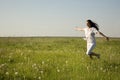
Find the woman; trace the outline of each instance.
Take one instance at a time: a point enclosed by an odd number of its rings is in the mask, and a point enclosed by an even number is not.
[[[87,50],[86,54],[88,54],[92,60],[92,56],[97,56],[95,57],[100,58],[100,54],[95,54],[97,53],[91,51],[94,49],[94,48],[96,44],[95,35],[95,34],[99,33],[101,36],[105,37],[108,42],[109,38],[103,34],[103,33],[99,31],[98,25],[91,20],[87,20],[87,27],[85,28],[80,28],[76,27],[75,30],[81,31],[85,31],[86,41],[87,39]]]

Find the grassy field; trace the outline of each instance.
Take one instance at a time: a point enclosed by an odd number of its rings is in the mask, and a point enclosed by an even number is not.
[[[45,37],[41,38],[0,38],[0,80],[120,80],[120,39],[110,39],[110,41],[108,42],[104,40],[106,39],[100,38],[97,39],[97,45],[94,51],[101,54],[101,58],[99,59],[98,60],[95,56],[92,60],[85,54],[86,50],[86,41],[85,41],[81,38],[68,38],[66,37],[62,38],[58,37],[50,38]]]

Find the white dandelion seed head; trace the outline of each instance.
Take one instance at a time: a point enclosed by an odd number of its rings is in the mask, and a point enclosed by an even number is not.
[[[102,66],[100,69],[101,70],[103,70]]]
[[[68,62],[69,61],[65,61],[66,65]]]
[[[9,75],[9,72],[4,73],[7,75]]]
[[[87,70],[89,70],[89,67],[87,67]]]
[[[1,67],[5,66],[5,64],[1,64]]]
[[[38,79],[40,80],[41,78],[39,75]]]
[[[41,74],[43,74],[43,71],[40,71]]]
[[[117,67],[116,65],[115,69],[119,68]]]
[[[11,54],[9,57],[10,58],[12,58]]]
[[[60,69],[57,69],[57,72],[60,72]]]
[[[15,75],[18,75],[18,72],[15,72]]]
[[[35,62],[32,66],[32,67],[36,67],[36,63]]]
[[[42,65],[43,64],[46,62],[42,61]]]
[[[21,57],[23,54],[24,53],[21,53]]]

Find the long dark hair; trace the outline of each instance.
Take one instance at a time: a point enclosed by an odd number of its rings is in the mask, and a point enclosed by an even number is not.
[[[87,20],[88,24],[88,27],[93,27],[97,29],[95,30],[99,30],[99,28],[97,27],[99,27],[97,23],[96,23],[91,20]]]

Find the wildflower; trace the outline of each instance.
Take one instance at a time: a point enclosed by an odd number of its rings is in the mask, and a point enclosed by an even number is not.
[[[43,71],[40,71],[41,74],[43,74]]]
[[[31,50],[28,50],[28,52],[31,52]]]
[[[42,61],[42,65],[43,64],[46,62]]]
[[[12,58],[11,54],[9,57],[10,58]]]
[[[103,70],[102,66],[100,69],[101,70]]]
[[[47,59],[48,62],[51,60]]]
[[[25,80],[25,78],[27,77],[23,76],[24,80]]]
[[[66,65],[68,62],[69,61],[65,61]]]
[[[87,70],[89,70],[89,67],[87,65]]]
[[[5,64],[0,65],[3,67]]]
[[[38,71],[39,70],[38,67],[35,66],[34,69]]]
[[[115,66],[115,70],[116,69],[119,67]]]
[[[32,67],[36,67],[36,63],[35,62],[32,66]]]
[[[9,75],[9,72],[4,73],[7,75]]]
[[[7,64],[5,63],[3,64],[1,64],[0,67],[1,68],[5,66]]]
[[[104,74],[106,71],[107,70],[103,70]]]
[[[24,53],[21,53],[21,57],[23,54]]]
[[[38,79],[40,80],[41,78],[39,75]]]
[[[18,75],[18,72],[15,72],[15,75]]]
[[[59,68],[58,70],[57,68],[57,72],[60,72]]]

